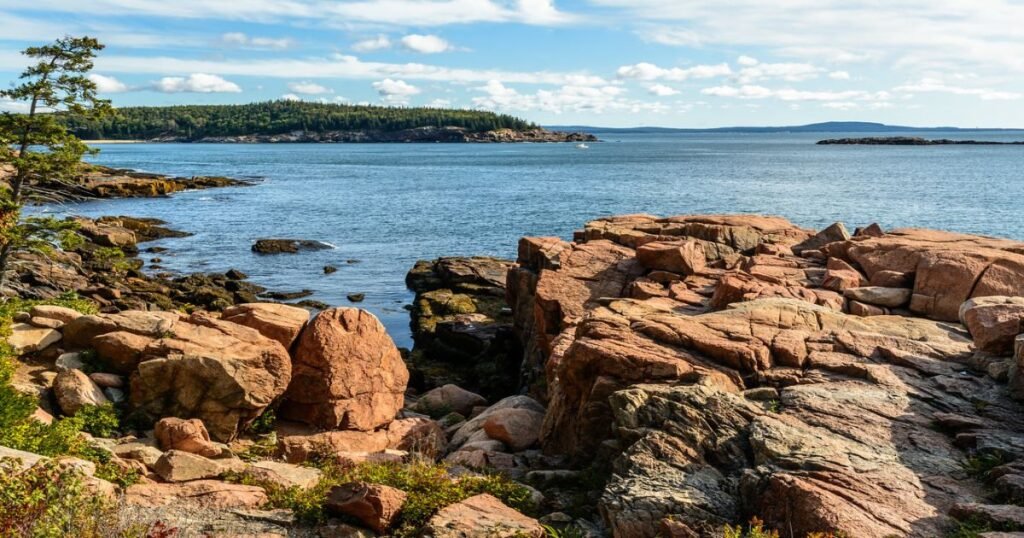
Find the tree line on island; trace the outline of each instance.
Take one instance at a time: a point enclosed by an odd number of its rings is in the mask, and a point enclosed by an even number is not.
[[[117,108],[114,114],[101,117],[88,117],[68,114],[63,118],[70,132],[82,139],[109,139],[122,140],[168,138],[195,140],[211,137],[255,135],[276,135],[299,131],[319,132],[338,131],[398,131],[423,127],[456,127],[471,132],[483,132],[504,129],[519,131],[538,129],[537,125],[510,115],[484,111],[431,108],[416,108],[337,104],[277,100],[243,105],[191,105],[156,107],[133,107]]]

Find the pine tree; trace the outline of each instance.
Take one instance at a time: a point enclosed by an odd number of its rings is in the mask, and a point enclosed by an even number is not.
[[[38,63],[27,68],[20,77],[23,83],[9,90],[0,90],[0,96],[25,105],[25,112],[4,112],[0,117],[0,165],[13,170],[6,185],[0,187],[0,289],[4,283],[8,261],[12,252],[38,246],[59,231],[59,223],[52,219],[22,219],[22,208],[30,196],[45,195],[45,191],[37,190],[40,183],[58,181],[68,182],[74,180],[83,156],[91,151],[81,140],[71,134],[55,112],[71,114],[94,121],[110,110],[109,102],[96,98],[96,84],[87,78],[97,52],[104,48],[96,39],[88,37],[64,37],[44,46],[27,48],[23,54]]]

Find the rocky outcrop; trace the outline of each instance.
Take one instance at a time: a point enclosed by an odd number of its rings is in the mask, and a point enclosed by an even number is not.
[[[186,178],[141,172],[133,170],[111,168],[98,165],[84,166],[74,182],[58,181],[44,181],[35,186],[47,194],[46,202],[51,203],[55,201],[77,201],[91,199],[154,197],[166,196],[180,191],[237,186],[249,186],[251,182],[224,177],[195,176]],[[0,166],[0,182],[6,182],[12,172],[9,166]]]
[[[291,359],[282,344],[263,336],[255,330],[211,317],[205,314],[194,314],[175,323],[167,334],[148,343],[141,353],[142,358],[131,378],[131,400],[133,405],[155,417],[201,418],[213,439],[224,441],[232,440],[241,428],[256,418],[268,406],[283,394],[291,377]]]
[[[368,312],[350,308],[336,308],[318,314],[302,333],[296,345],[291,383],[279,413],[282,417],[330,429],[369,431],[390,423],[402,407],[409,375],[398,350],[378,319]]]
[[[220,319],[208,313],[198,313],[188,316],[170,312],[147,312],[128,311],[116,314],[103,314],[78,317],[63,327],[65,344],[71,349],[94,349],[105,365],[116,373],[130,376],[131,405],[154,420],[166,417],[197,418],[203,422],[191,432],[202,439],[201,425],[205,425],[213,439],[224,441],[233,439],[241,428],[259,416],[262,411],[284,393],[291,376],[291,359],[286,349],[277,341],[263,336],[255,329]],[[79,370],[71,368],[61,372],[58,376],[79,376],[83,381],[76,386],[94,382]],[[174,445],[172,431],[180,433],[182,425],[166,428],[169,444]]]
[[[735,216],[657,218],[630,215],[591,222],[570,243],[551,238],[523,238],[518,263],[509,273],[508,295],[526,350],[523,367],[546,380],[547,409],[539,440],[548,455],[570,454],[582,463],[610,453],[614,468],[598,507],[614,536],[655,536],[668,526],[678,535],[715,535],[724,524],[743,523],[756,516],[794,536],[838,530],[852,536],[939,536],[956,526],[949,512],[959,502],[990,503],[979,480],[961,472],[963,459],[987,454],[1011,460],[1024,456],[1018,417],[1022,411],[1005,384],[1009,334],[1019,330],[1005,310],[1012,301],[976,299],[969,308],[973,332],[956,323],[961,305],[970,298],[1024,295],[1024,243],[924,230],[883,231],[875,225],[849,235],[838,225],[815,235],[778,218]],[[704,249],[704,263],[685,260],[696,243]],[[459,430],[452,444],[469,441]]]
[[[73,218],[79,228],[68,242],[68,250],[44,255],[37,252],[19,252],[13,255],[10,264],[11,273],[0,293],[30,299],[51,299],[68,292],[74,292],[95,302],[105,314],[128,310],[189,310],[199,308],[218,311],[234,304],[260,302],[259,297],[268,296],[267,289],[246,281],[246,275],[234,270],[221,274],[201,274],[178,275],[143,271],[145,263],[139,256],[141,252],[159,247],[143,247],[144,242],[167,237],[180,237],[189,234],[166,228],[162,220],[120,216],[95,219]],[[159,265],[150,265],[149,269],[158,269]]]
[[[493,400],[509,395],[519,383],[520,347],[511,328],[511,317],[505,301],[505,284],[507,271],[513,265],[511,261],[486,257],[442,258],[432,261],[419,261],[406,277],[407,286],[416,293],[411,314],[415,346],[409,358],[413,376],[413,388],[427,390],[449,384],[469,389]]]

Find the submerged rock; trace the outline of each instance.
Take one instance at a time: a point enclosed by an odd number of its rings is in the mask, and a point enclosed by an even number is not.
[[[333,248],[331,245],[323,242],[311,240],[287,239],[259,239],[252,246],[252,251],[258,254],[280,254],[284,253],[293,254],[302,251],[308,251],[325,250]]]

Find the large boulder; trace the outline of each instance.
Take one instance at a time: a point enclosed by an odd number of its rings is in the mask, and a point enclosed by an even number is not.
[[[197,313],[173,325],[167,334],[150,342],[142,353],[143,357],[131,379],[131,404],[155,417],[199,418],[206,427],[212,439],[225,442],[234,438],[241,428],[256,418],[285,391],[291,376],[291,361],[282,344],[260,335],[256,330],[214,318],[207,314]]]
[[[61,410],[67,415],[74,416],[82,407],[90,405],[97,406],[109,403],[108,399],[101,388],[86,374],[80,370],[74,369],[67,369],[59,372],[54,381],[54,393]]]
[[[961,322],[967,327],[973,338],[976,346],[979,350],[996,355],[1010,355],[1014,349],[1014,341],[1018,335],[1024,333],[1024,297],[1008,297],[995,296],[991,297],[980,297],[966,301],[960,308],[959,315]]]
[[[255,329],[265,336],[281,343],[286,349],[290,349],[310,317],[309,311],[296,307],[273,303],[246,303],[232,306],[224,310],[222,314],[224,320]]]
[[[168,482],[183,482],[213,478],[221,475],[224,470],[221,465],[212,460],[188,452],[177,450],[168,450],[154,463],[153,470],[164,480]]]
[[[464,389],[453,384],[448,384],[430,390],[420,396],[415,405],[416,410],[425,413],[435,415],[440,412],[455,412],[467,417],[475,407],[486,405],[486,401],[482,396]]]
[[[402,406],[409,374],[397,348],[378,319],[368,312],[351,308],[338,308],[322,312],[311,321],[300,337],[295,351],[293,375],[278,416],[315,425],[327,429],[345,429],[369,431],[390,423]]]
[[[521,451],[531,447],[538,441],[544,417],[543,413],[527,409],[510,408],[499,410],[490,414],[482,427],[489,438],[503,442],[514,452]]]

